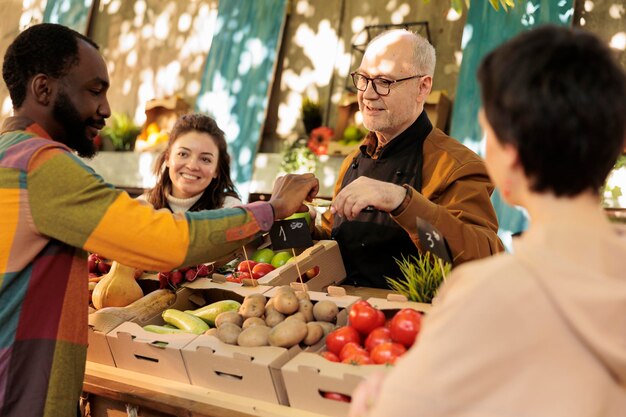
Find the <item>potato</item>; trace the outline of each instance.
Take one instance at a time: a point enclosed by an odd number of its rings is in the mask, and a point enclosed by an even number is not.
[[[232,323],[223,323],[217,330],[217,337],[223,342],[229,344],[236,345],[238,337],[242,330],[240,327]]]
[[[307,336],[308,330],[307,325],[302,321],[293,319],[295,320],[286,320],[280,323],[270,330],[268,337],[269,343],[272,346],[289,348],[299,343]]]
[[[334,330],[336,326],[333,324],[328,322],[322,321],[313,321],[315,322],[310,322],[316,324],[317,324],[322,327],[322,328],[324,332],[324,336],[328,335],[328,334]]]
[[[263,294],[257,293],[253,293],[255,294],[250,294],[245,297],[244,300],[245,302],[245,299],[258,299],[258,300],[263,302],[264,303],[266,302],[266,298]]]
[[[215,323],[216,327],[220,327],[223,323],[231,323],[235,324],[241,328],[243,321],[243,317],[236,311],[228,311],[219,314],[215,319]]]
[[[273,304],[275,309],[279,312],[287,315],[295,313],[299,308],[299,302],[293,291],[289,292],[287,291],[283,291],[274,296]]]
[[[277,288],[276,293],[277,294],[285,292],[288,292],[295,293],[292,287],[288,285],[284,285]]]
[[[207,330],[202,334],[204,335],[208,335],[217,336],[217,328],[211,328]]]
[[[270,310],[268,313],[266,309],[266,315],[265,322],[267,326],[272,327],[276,326],[276,325],[285,320],[285,316],[281,313],[275,310]]]
[[[265,307],[265,313],[266,317],[271,311],[276,311],[273,304],[274,298],[271,298],[266,302]]]
[[[314,319],[313,312],[313,305],[310,300],[306,299],[300,299],[299,302],[299,307],[298,312],[303,314],[304,317],[306,322],[314,321],[312,320]]]
[[[242,329],[246,329],[253,326],[266,326],[265,322],[262,318],[258,317],[252,317],[248,318],[243,322]]]
[[[246,296],[239,310],[239,312],[245,320],[246,319],[252,317],[260,317],[264,315],[265,311],[265,297],[260,294],[255,294]]]
[[[289,316],[287,316],[285,320],[298,320],[303,322],[306,323],[306,318],[303,313],[299,312],[296,312],[296,313]]]
[[[307,334],[303,341],[304,344],[308,346],[312,346],[321,340],[324,335],[324,331],[320,325],[311,321],[310,323],[307,323]]]
[[[305,299],[310,301],[310,297],[308,292],[302,291],[296,291],[295,294],[298,299],[301,300]]]
[[[327,300],[323,300],[316,303],[313,307],[313,315],[316,321],[334,322],[339,311],[338,306],[332,301]]]
[[[252,347],[265,346],[269,345],[268,338],[269,333],[271,329],[266,326],[254,325],[244,329],[239,335],[237,340],[238,346]]]

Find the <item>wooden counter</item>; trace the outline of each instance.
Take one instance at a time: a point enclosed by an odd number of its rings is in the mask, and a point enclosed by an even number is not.
[[[326,417],[318,414],[235,395],[172,381],[126,370],[107,366],[91,362],[87,362],[83,391],[87,393],[92,417],[125,417],[129,415],[126,410],[126,403],[138,407],[137,417],[163,417],[167,416],[194,417]]]

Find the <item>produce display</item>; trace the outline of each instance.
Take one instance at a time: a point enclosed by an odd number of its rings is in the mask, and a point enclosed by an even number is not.
[[[405,308],[398,311],[388,320],[383,311],[375,308],[366,301],[360,300],[352,305],[349,312],[349,324],[333,331],[326,336],[326,351],[320,353],[321,356],[330,361],[358,365],[378,364],[393,365],[414,343],[421,327],[421,313],[411,308]]]
[[[258,280],[277,268],[282,266],[293,259],[292,253],[288,251],[278,251],[276,252],[269,248],[263,248],[254,252],[249,259],[236,259],[222,268],[220,272],[225,273],[227,282],[241,283],[246,279],[253,279]]]
[[[296,261],[291,251],[274,251],[268,247],[255,251],[249,259],[235,259],[230,263],[218,269],[218,272],[225,274],[227,282],[241,283],[246,279],[253,279],[257,280],[263,277],[272,271],[290,262]],[[320,270],[319,266],[315,266],[303,272],[298,281],[305,283],[318,275]]]
[[[261,294],[254,294],[246,296],[241,304],[232,300],[224,300],[213,303],[195,310],[181,311],[170,309],[164,311],[162,317],[167,324],[163,326],[147,325],[144,330],[159,333],[177,333],[183,331],[195,334],[214,335],[224,343],[248,347],[269,346],[289,348],[298,344],[313,346],[334,329],[339,308],[333,301],[325,300],[313,303],[307,292],[295,291],[290,286],[281,286],[273,297],[268,300]]]

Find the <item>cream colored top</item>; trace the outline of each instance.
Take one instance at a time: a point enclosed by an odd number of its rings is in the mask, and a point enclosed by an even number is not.
[[[514,253],[498,255],[457,267],[442,288],[423,326],[415,345],[388,374],[375,405],[368,416],[491,417],[621,417],[626,416],[626,239],[600,214],[588,213],[575,221],[558,220],[533,230],[532,226],[514,245]]]
[[[198,194],[195,196],[185,199],[176,198],[169,193],[166,194],[166,198],[170,207],[174,213],[185,212],[189,210],[201,197],[202,193]],[[238,199],[234,197],[230,196],[226,196],[224,200],[223,206],[220,208],[231,208],[241,206],[243,203]],[[144,194],[136,198],[142,201],[147,201],[147,196],[148,195]]]

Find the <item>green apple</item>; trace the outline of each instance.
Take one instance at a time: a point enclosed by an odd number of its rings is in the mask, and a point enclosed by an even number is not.
[[[291,253],[283,251],[284,252],[279,252],[275,254],[271,261],[271,265],[277,268],[283,265],[289,261],[293,257]]]
[[[265,263],[269,264],[271,261],[275,254],[272,250],[268,248],[264,248],[264,249],[257,250],[257,251],[253,253],[252,258],[255,262],[261,263]]]
[[[309,211],[305,211],[307,212],[296,213],[284,219],[287,220],[300,218],[304,218],[309,226],[310,226],[312,220]]]

